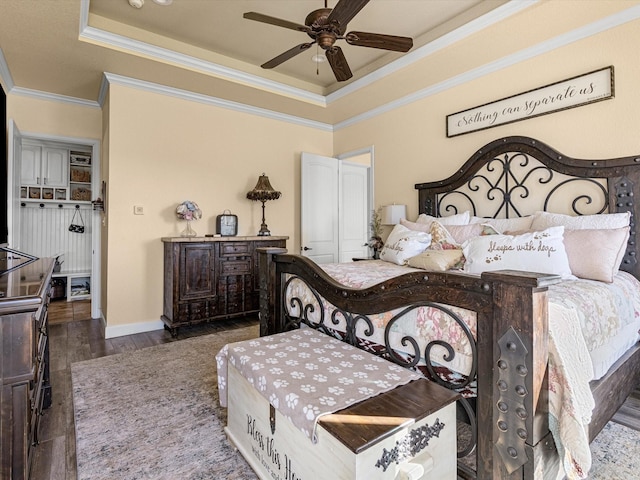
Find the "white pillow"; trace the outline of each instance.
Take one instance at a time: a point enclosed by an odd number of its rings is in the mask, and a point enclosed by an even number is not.
[[[428,233],[411,230],[398,223],[394,228],[387,239],[380,253],[380,259],[389,262],[401,265],[405,265],[409,258],[413,257],[421,253],[428,248],[431,242],[431,235]]]
[[[435,217],[424,214],[420,214],[415,222],[430,225],[435,219],[442,225],[467,225],[469,222],[471,216],[469,210],[461,213],[448,216],[440,217]]]
[[[464,271],[468,273],[481,273],[486,271],[505,270],[516,270],[559,275],[566,278],[571,278],[571,271],[563,240],[564,227],[559,226],[540,231],[527,233],[520,235],[493,235],[476,237],[463,244],[463,252],[466,259]]]
[[[494,227],[494,229],[500,233],[532,230],[531,226],[533,220],[533,216],[529,216],[508,218],[486,218],[473,216],[469,223],[474,224],[479,223],[484,224],[488,224]]]
[[[575,216],[545,212],[536,212],[531,226],[531,230],[542,230],[552,226],[563,226],[568,229],[608,229],[621,228],[629,226],[630,220],[630,212],[618,213]]]

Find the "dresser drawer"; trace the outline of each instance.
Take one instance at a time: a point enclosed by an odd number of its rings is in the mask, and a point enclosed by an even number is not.
[[[251,262],[250,258],[245,260],[229,260],[221,262],[221,276],[234,275],[245,275],[251,273]]]
[[[250,254],[251,250],[251,244],[248,242],[220,242],[220,256],[245,256]]]
[[[181,303],[178,307],[178,318],[175,323],[188,323],[200,320],[204,320],[217,314],[216,303],[214,299],[203,299],[199,301],[191,301],[187,303]]]

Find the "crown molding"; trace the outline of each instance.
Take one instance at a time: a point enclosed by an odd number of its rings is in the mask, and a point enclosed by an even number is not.
[[[423,46],[409,52],[401,57],[330,94],[325,97],[328,105],[395,72],[429,56],[501,21],[539,2],[539,0],[511,0],[511,1],[463,25],[455,30],[444,35]]]
[[[88,25],[89,5],[89,0],[82,0],[81,6],[79,39],[104,46],[114,48],[121,51],[127,51],[141,56],[227,80],[284,96],[319,106],[326,107],[326,100],[324,96],[310,92],[306,90],[286,85],[235,69],[210,62],[153,45],[99,29]]]
[[[9,92],[12,94],[24,96],[37,99],[69,104],[79,106],[94,108],[101,108],[101,106],[98,102],[74,97],[57,94],[19,87],[15,87]]]
[[[105,72],[100,90],[100,94],[103,101],[106,95],[106,92],[111,84],[120,85],[138,89],[153,93],[175,97],[180,99],[223,108],[243,113],[260,116],[271,119],[317,129],[328,132],[333,132],[333,126],[329,124],[311,120],[296,116],[282,113],[245,104],[222,99],[189,91],[123,76],[111,73]]]
[[[325,107],[330,103],[344,97],[442,49],[525,9],[540,0],[513,0],[445,35],[425,45],[378,69],[326,96],[312,93],[308,91],[217,64],[179,53],[96,28],[88,25],[89,7],[90,0],[82,0],[81,6],[79,39],[134,53],[181,67],[198,71],[230,81],[247,85],[298,100]]]
[[[449,89],[474,80],[562,47],[640,18],[640,4],[582,27],[558,36],[497,60],[445,80],[439,83],[418,91],[399,99],[337,123],[333,126],[336,131],[377,116],[403,106],[442,92]]]
[[[13,80],[5,58],[1,48],[0,49],[0,78],[5,88],[7,95],[14,87]]]
[[[386,104],[332,125],[255,107],[237,102],[233,102],[117,75],[109,73],[104,74],[97,102],[23,88],[15,87],[6,61],[0,48],[0,77],[9,93],[95,108],[103,105],[109,83],[115,83],[206,104],[220,107],[326,131],[333,132],[372,118],[376,116],[474,80],[572,43],[640,18],[640,4],[620,12],[549,40],[471,70]],[[508,2],[509,8],[505,8],[499,13],[505,18],[538,0]],[[426,56],[443,47],[442,45],[452,40],[444,36],[440,45],[437,40],[411,54]],[[487,27],[489,19],[485,16],[480,18],[477,25],[469,25],[467,33],[477,31],[481,24]],[[328,96],[326,101],[333,102],[338,98],[339,91]],[[82,0],[81,5],[87,16],[89,0]],[[86,17],[84,12],[81,16],[81,32]],[[398,68],[403,58],[395,62],[393,68]],[[343,96],[356,90],[352,89],[345,92]],[[365,81],[365,77],[353,83]],[[380,75],[385,74],[384,66]],[[351,84],[341,90],[351,88]],[[456,35],[464,35],[463,31]]]

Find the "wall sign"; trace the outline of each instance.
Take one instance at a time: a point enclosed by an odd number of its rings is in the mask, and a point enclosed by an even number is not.
[[[554,112],[613,98],[614,94],[614,74],[613,65],[605,68],[574,77],[558,82],[453,114],[447,116],[447,137],[451,137],[543,115]]]

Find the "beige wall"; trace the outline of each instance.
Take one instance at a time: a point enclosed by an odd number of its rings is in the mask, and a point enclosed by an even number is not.
[[[215,217],[226,209],[239,216],[239,235],[254,235],[260,227],[261,206],[244,198],[262,172],[268,173],[273,186],[283,193],[279,200],[267,203],[266,220],[273,234],[290,236],[289,251],[299,251],[299,158],[302,151],[331,155],[375,146],[376,204],[407,203],[410,218],[417,214],[415,183],[447,177],[481,146],[504,135],[523,135],[535,137],[571,156],[592,158],[640,154],[640,95],[637,84],[640,77],[640,61],[634,47],[640,44],[640,25],[638,20],[511,66],[376,117],[332,133],[113,84],[103,110],[8,94],[8,113],[23,131],[102,140],[101,173],[108,185],[106,225],[102,228],[102,310],[110,327],[122,331],[135,324],[140,331],[157,324],[162,312],[163,263],[161,237],[178,235],[184,225],[175,218],[175,205],[187,199],[198,202],[204,217],[193,226],[200,234],[215,233]],[[590,2],[590,9],[570,14],[581,2],[541,2],[495,27],[429,57],[415,67],[416,77],[423,80],[420,89],[561,34],[562,18],[571,30],[594,20],[599,8],[604,16],[624,7],[628,2]],[[446,138],[445,121],[447,115],[610,65],[615,67],[615,99],[452,138]],[[366,101],[366,91],[346,97],[328,108],[340,109],[342,102]],[[133,215],[134,205],[144,205],[145,215]],[[495,52],[482,46],[495,45]]]
[[[274,188],[282,192],[281,198],[266,204],[266,220],[272,234],[290,236],[289,249],[296,252],[299,247],[299,152],[308,151],[326,155],[332,154],[332,134],[314,129],[113,84],[110,88],[108,131],[108,237],[107,306],[109,327],[139,322],[158,321],[162,312],[163,272],[163,249],[160,237],[179,235],[185,224],[176,219],[175,207],[184,200],[196,201],[203,213],[203,218],[192,225],[198,234],[215,233],[215,218],[227,208],[238,217],[238,235],[255,235],[261,226],[261,204],[246,199],[246,193],[253,188],[260,174],[267,173]],[[144,205],[145,215],[134,215],[134,205]]]
[[[414,218],[418,213],[416,183],[438,180],[449,176],[475,151],[490,141],[509,135],[522,135],[536,138],[570,156],[582,158],[602,158],[640,154],[640,90],[637,85],[640,74],[640,58],[635,51],[640,42],[640,21],[634,21],[496,72],[338,131],[334,135],[335,152],[351,151],[364,145],[375,145],[375,183],[376,204],[407,203],[409,218]],[[615,99],[609,100],[456,137],[447,138],[445,124],[447,115],[598,69],[613,64],[615,71]],[[478,45],[482,45],[488,36],[499,42],[509,40],[493,29],[447,50],[447,55],[456,58],[473,57]],[[549,11],[550,3],[542,3],[543,11],[528,10],[502,27],[510,34],[523,30],[526,24],[535,24],[532,19],[546,12],[549,18],[556,18],[561,12]],[[566,5],[580,2],[555,2]],[[432,69],[439,68],[440,63],[434,63]]]
[[[101,140],[102,126],[102,113],[100,108],[76,105],[52,101],[42,100],[20,95],[7,94],[7,116],[15,121],[18,128],[23,132],[62,136],[97,140]]]

